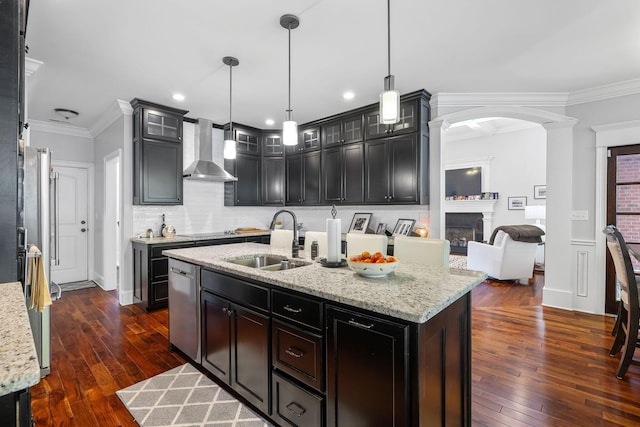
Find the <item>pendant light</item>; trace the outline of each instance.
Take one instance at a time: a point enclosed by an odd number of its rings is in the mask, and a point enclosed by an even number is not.
[[[232,115],[232,71],[233,67],[239,65],[238,59],[234,57],[227,56],[223,58],[223,63],[229,66],[229,76],[230,80],[229,91],[229,132],[224,142],[224,159],[236,159],[236,142],[234,138],[233,132]]]
[[[391,73],[391,58],[390,35],[390,0],[387,0],[387,25],[388,47],[387,51],[388,55],[388,74],[384,80],[384,91],[380,93],[379,99],[380,119],[383,124],[394,124],[400,122],[400,95],[398,91],[394,89],[394,77]]]
[[[288,30],[288,76],[288,108],[286,111],[286,119],[283,123],[282,128],[283,145],[294,146],[298,144],[298,136],[297,123],[292,119],[291,98],[291,30],[297,28],[299,25],[299,20],[295,15],[288,14],[281,16],[280,23],[282,27]]]

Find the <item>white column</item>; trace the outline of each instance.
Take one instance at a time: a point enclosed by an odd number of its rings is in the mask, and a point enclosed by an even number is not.
[[[445,191],[443,154],[444,150],[442,142],[442,132],[443,120],[434,120],[429,123],[430,132],[429,141],[429,209],[431,237],[436,238],[444,238],[445,234],[445,211],[443,204]]]
[[[573,310],[573,301],[575,292],[572,283],[572,249],[571,242],[572,230],[571,213],[572,209],[573,151],[573,130],[576,120],[542,124],[547,132],[547,201],[545,253],[545,285],[543,291],[543,305]]]

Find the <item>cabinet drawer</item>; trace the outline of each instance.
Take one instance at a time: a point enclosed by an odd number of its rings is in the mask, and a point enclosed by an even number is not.
[[[286,319],[317,329],[322,329],[322,313],[323,311],[322,302],[299,296],[281,292],[275,290],[271,292],[273,296],[272,312],[277,315]]]
[[[318,427],[322,426],[323,411],[323,399],[293,384],[283,377],[273,372],[272,391],[272,416],[279,424],[289,426],[314,427]]]
[[[205,289],[222,296],[226,297],[247,307],[256,308],[263,310],[268,311],[270,306],[269,289],[240,279],[211,271],[202,268],[201,273],[201,288]]]
[[[151,262],[151,270],[149,279],[152,281],[164,279],[168,278],[168,260],[167,256],[162,258],[152,259]]]
[[[168,296],[168,281],[162,281],[153,283],[151,289],[153,293],[152,299],[156,302],[162,301],[163,300],[167,300]]]
[[[272,325],[272,343],[273,347],[272,351],[274,368],[279,369],[319,391],[323,391],[324,387],[323,379],[322,338],[323,337],[274,321]]]

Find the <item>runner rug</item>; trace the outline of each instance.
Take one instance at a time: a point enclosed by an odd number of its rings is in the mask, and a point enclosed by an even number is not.
[[[271,425],[251,411],[195,368],[189,364],[185,364],[116,392],[118,396],[139,425],[145,427],[155,426],[250,427],[267,427]]]

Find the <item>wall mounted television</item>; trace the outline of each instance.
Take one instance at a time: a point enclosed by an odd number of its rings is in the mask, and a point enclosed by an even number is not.
[[[445,170],[445,197],[477,195],[481,195],[482,191],[482,184],[481,167],[473,167],[469,168]]]

